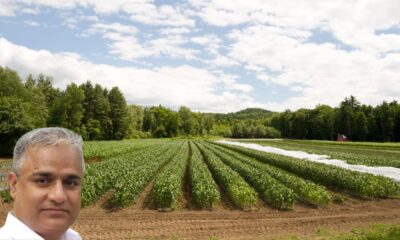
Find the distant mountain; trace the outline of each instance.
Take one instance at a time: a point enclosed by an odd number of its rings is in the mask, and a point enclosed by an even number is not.
[[[255,120],[268,118],[274,115],[276,113],[271,111],[259,108],[248,108],[237,112],[224,114],[219,113],[215,114],[211,114],[213,115],[219,120],[247,120],[247,119],[251,120]]]
[[[274,112],[267,110],[259,108],[249,108],[233,113],[228,113],[227,115],[232,117],[235,119],[261,119],[271,117],[274,113]]]

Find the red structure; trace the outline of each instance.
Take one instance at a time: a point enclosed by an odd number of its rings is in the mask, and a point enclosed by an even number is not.
[[[338,133],[337,140],[337,141],[346,142],[350,140],[343,134]]]

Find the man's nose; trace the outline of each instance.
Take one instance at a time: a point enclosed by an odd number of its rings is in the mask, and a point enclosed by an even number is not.
[[[55,182],[51,189],[50,190],[49,195],[49,199],[57,203],[62,203],[65,201],[66,201],[67,196],[63,185],[62,181],[55,181]]]

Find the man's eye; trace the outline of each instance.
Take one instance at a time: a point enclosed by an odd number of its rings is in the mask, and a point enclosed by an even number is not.
[[[68,186],[73,187],[78,185],[78,181],[71,180],[67,180],[63,183]]]
[[[48,179],[36,179],[35,182],[40,185],[44,185],[49,183],[51,181]]]

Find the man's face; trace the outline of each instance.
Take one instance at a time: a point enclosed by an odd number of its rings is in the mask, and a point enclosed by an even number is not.
[[[10,186],[10,193],[14,201],[14,215],[41,236],[49,236],[61,234],[66,231],[79,215],[81,199],[81,189],[83,177],[83,171],[80,158],[78,154],[73,147],[66,145],[61,144],[53,146],[38,146],[28,149],[25,155],[26,159],[21,168],[19,178],[13,173],[9,174],[8,178]]]

